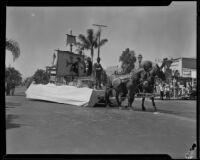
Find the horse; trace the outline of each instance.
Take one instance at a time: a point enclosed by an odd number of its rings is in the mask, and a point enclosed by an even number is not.
[[[140,68],[133,72],[131,76],[128,78],[124,80],[119,78],[113,79],[115,80],[110,80],[109,85],[106,89],[105,100],[106,98],[106,104],[110,106],[111,106],[111,103],[109,99],[110,96],[113,89],[116,93],[115,96],[119,109],[123,108],[121,106],[122,100],[123,102],[128,94],[128,106],[126,106],[124,107],[128,109],[130,108],[135,109],[132,107],[132,103],[134,102],[135,95],[137,92],[152,93],[154,93],[153,92],[155,77],[156,76],[161,79],[164,80],[165,78],[164,74],[161,69],[164,65],[163,64],[160,68],[157,64],[151,67],[153,68],[149,71],[146,69],[150,69],[147,67],[148,65],[143,68]],[[154,98],[155,97],[151,97],[152,103],[152,105],[154,106],[155,112],[157,110],[155,105]],[[144,104],[145,98],[144,96],[142,99],[142,110],[145,110]],[[120,100],[119,98],[120,96]]]
[[[130,104],[131,102],[131,100],[134,99],[134,96],[138,90],[139,89],[141,90],[142,83],[142,79],[145,79],[146,77],[145,70],[142,68],[140,68],[131,75],[128,75],[127,78],[122,77],[124,78],[119,77],[117,78],[114,76],[109,77],[105,94],[106,104],[110,106],[112,105],[109,98],[112,94],[113,96],[113,89],[115,92],[115,97],[119,108],[121,108],[121,104],[124,99],[125,99],[127,94],[131,96],[128,97]]]
[[[147,83],[145,87],[145,85],[143,85],[142,90],[143,93],[148,93],[153,94],[154,90],[155,82],[156,78],[158,78],[164,81],[165,79],[165,75],[159,66],[156,64],[149,73],[149,77],[147,78],[146,83]],[[149,97],[151,98],[153,107],[154,107],[154,111],[158,111],[157,110],[154,100],[154,96]],[[144,105],[145,97],[144,95],[142,98],[142,109],[143,111],[146,110]]]

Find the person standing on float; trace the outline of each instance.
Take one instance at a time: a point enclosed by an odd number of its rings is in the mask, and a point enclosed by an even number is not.
[[[94,69],[95,81],[95,86],[97,89],[97,85],[101,90],[101,77],[103,69],[100,63],[100,56],[99,58],[98,56],[97,61],[94,65]]]

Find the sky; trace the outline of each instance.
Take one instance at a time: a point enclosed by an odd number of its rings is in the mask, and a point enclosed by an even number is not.
[[[126,7],[6,7],[6,38],[15,40],[19,43],[21,52],[20,57],[13,62],[13,58],[11,52],[6,50],[6,66],[10,66],[14,67],[22,73],[23,77],[32,76],[37,69],[45,69],[45,67],[51,65],[53,57],[54,50],[59,48],[61,50],[70,50],[69,46],[66,46],[66,35],[71,29],[74,35],[85,34],[87,29],[93,29],[97,32],[97,28],[91,24],[102,24],[108,26],[102,29],[101,38],[107,38],[108,42],[100,49],[101,64],[105,68],[119,64],[119,57],[126,48],[128,48],[135,51],[136,55],[141,54],[143,55],[143,60],[150,60],[155,61],[156,58],[163,58],[196,57],[196,34],[196,1],[192,2],[172,2],[170,6],[150,7],[136,7],[132,6]],[[95,50],[94,62],[96,60],[97,50]],[[85,55],[90,55],[90,51],[85,51]],[[76,47],[73,47],[73,51],[75,51]]]

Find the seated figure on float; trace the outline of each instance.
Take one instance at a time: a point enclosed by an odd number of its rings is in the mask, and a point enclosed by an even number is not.
[[[81,87],[86,87],[93,88],[93,84],[94,82],[92,74],[92,62],[90,57],[86,57],[84,62],[79,62],[78,64],[78,74],[76,74],[76,78],[73,81],[75,82],[71,82],[71,85],[76,84],[76,86]],[[84,70],[84,74],[79,74],[79,72],[82,70]],[[77,73],[77,70],[73,71],[72,69],[73,72]],[[77,62],[75,62],[75,65],[77,65]]]

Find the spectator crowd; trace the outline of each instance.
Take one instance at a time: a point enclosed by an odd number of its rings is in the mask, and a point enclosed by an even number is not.
[[[160,95],[160,99],[162,100],[166,99],[170,99],[174,98],[179,99],[189,96],[192,92],[193,90],[194,92],[195,87],[192,87],[191,83],[186,83],[185,85],[181,85],[180,82],[176,82],[175,84],[171,83],[167,84],[169,83],[163,82],[157,82],[155,86],[155,93],[156,93]]]

